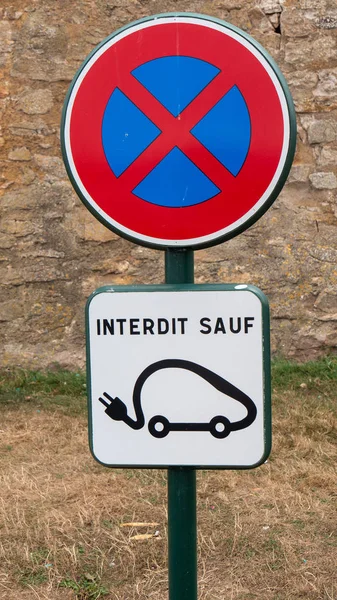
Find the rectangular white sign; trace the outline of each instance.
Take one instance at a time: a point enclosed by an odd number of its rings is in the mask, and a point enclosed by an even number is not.
[[[204,468],[252,468],[265,461],[270,451],[270,393],[269,316],[268,301],[261,291],[252,286],[240,285],[163,285],[152,286],[100,288],[90,297],[87,304],[87,325],[90,446],[95,459],[108,466],[156,467],[179,466],[192,466]]]

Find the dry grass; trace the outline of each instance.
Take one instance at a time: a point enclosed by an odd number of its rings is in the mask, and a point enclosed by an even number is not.
[[[0,431],[0,598],[4,600],[96,600],[103,598],[114,600],[161,600],[167,596],[166,472],[151,470],[109,470],[95,463],[88,452],[86,419],[61,403],[59,407],[37,398],[18,405],[5,403],[2,413]],[[199,600],[301,600],[337,600],[336,573],[337,554],[336,433],[336,396],[331,383],[326,384],[317,378],[314,385],[307,383],[276,390],[273,426],[274,438],[272,455],[268,463],[253,471],[202,471],[198,473],[198,512]],[[121,527],[125,522],[154,523],[147,526]],[[138,534],[156,534],[152,537],[136,539]]]

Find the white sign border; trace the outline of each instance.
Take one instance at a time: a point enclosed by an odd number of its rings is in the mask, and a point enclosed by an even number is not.
[[[256,296],[261,304],[262,317],[263,369],[263,387],[264,451],[260,460],[256,463],[249,465],[200,465],[182,464],[178,467],[208,470],[248,470],[258,467],[266,461],[270,453],[272,440],[271,427],[271,395],[270,330],[269,304],[267,298],[260,289],[252,285],[234,284],[180,284],[174,285],[166,284],[158,285],[122,286],[106,286],[98,289],[88,298],[86,306],[87,372],[87,382],[89,429],[89,445],[91,453],[95,460],[104,466],[111,468],[144,468],[166,469],[178,466],[174,464],[108,464],[101,461],[95,454],[93,444],[92,408],[91,379],[90,336],[89,310],[92,300],[99,294],[127,292],[167,292],[171,293],[188,292],[205,292],[210,291],[223,292],[227,291],[250,292]]]

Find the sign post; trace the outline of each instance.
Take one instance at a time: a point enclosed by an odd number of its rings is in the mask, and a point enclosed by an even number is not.
[[[165,286],[114,286],[98,289],[88,300],[86,310],[90,448],[96,460],[109,467],[168,468],[169,600],[197,600],[196,468],[254,468],[264,463],[271,449],[269,306],[265,295],[253,286],[229,284],[194,285],[194,251],[227,241],[255,223],[278,197],[289,172],[295,151],[296,123],[292,100],[283,76],[267,52],[246,33],[218,19],[192,13],[170,13],[148,17],[119,29],[94,49],[75,75],[65,102],[61,128],[62,153],[69,177],[82,202],[105,226],[133,242],[165,251]]]
[[[168,471],[168,554],[169,576],[169,600],[197,600],[197,521],[196,498],[196,472],[195,468],[171,467]],[[176,250],[168,249],[165,253],[165,284],[183,284],[194,283],[194,252],[190,250]]]

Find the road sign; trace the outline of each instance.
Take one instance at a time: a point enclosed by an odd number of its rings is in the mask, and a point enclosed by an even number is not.
[[[160,248],[173,247],[199,248],[215,244],[235,236],[256,221],[267,209],[279,194],[291,166],[295,143],[295,121],[293,105],[286,83],[273,61],[260,45],[239,29],[211,17],[186,14],[157,15],[138,21],[116,32],[96,48],[79,70],[71,86],[65,105],[61,130],[63,153],[69,176],[78,194],[87,206],[105,225],[137,243]]]
[[[270,450],[270,394],[268,304],[265,296],[255,287],[243,285],[215,285],[195,286],[181,285],[100,288],[87,302],[87,333],[89,389],[90,443],[94,457],[104,465],[143,467],[190,466],[225,468],[250,468],[264,462]]]

